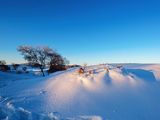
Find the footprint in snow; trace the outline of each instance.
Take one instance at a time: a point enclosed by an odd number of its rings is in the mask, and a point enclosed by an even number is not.
[[[44,94],[48,91],[42,90],[41,90],[40,93],[40,95]]]

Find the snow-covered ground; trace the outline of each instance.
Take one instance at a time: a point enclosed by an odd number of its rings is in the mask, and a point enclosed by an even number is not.
[[[116,68],[115,65],[110,65],[109,74],[106,69],[106,65],[100,65],[90,66],[86,68],[86,71],[93,70],[93,74],[86,73],[80,76],[77,72],[78,68],[73,68],[65,71],[57,72],[45,77],[38,76],[27,74],[18,74],[6,73],[0,72],[0,119],[13,120],[40,120],[60,119],[83,120],[148,120],[160,120],[160,113],[159,115],[160,108],[160,64],[125,64],[122,69]]]

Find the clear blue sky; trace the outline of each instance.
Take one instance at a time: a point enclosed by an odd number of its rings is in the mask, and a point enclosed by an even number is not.
[[[160,63],[160,0],[0,0],[0,59],[5,59],[8,63],[17,62],[24,62],[23,58],[16,50],[17,46],[25,44],[26,45],[41,46],[45,45],[55,49],[64,56],[65,56],[73,63],[81,64],[86,63],[94,64],[106,62],[116,62],[147,63]]]

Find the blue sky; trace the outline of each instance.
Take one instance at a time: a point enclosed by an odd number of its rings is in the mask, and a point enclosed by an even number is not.
[[[0,59],[6,60],[8,63],[17,62],[24,62],[23,58],[16,50],[17,46],[21,45],[46,46],[56,49],[61,54],[69,59],[71,63],[84,64],[82,63],[94,64],[106,62],[115,63],[115,62],[144,63],[160,63],[160,53],[159,55],[160,47],[160,2],[157,0],[0,0]]]

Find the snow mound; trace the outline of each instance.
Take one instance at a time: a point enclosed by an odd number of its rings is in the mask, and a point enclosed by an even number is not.
[[[71,69],[64,71],[54,73],[46,77],[37,77],[27,78],[27,80],[21,76],[19,81],[18,75],[16,77],[16,81],[14,76],[8,77],[9,85],[6,81],[6,86],[0,87],[0,96],[6,96],[0,100],[0,113],[1,119],[15,118],[17,120],[21,118],[30,120],[35,119],[35,120],[42,119],[48,120],[53,119],[86,120],[102,120],[102,118],[108,119],[119,120],[128,120],[143,119],[147,120],[154,119],[160,119],[160,116],[157,111],[160,111],[160,107],[159,103],[160,99],[160,85],[159,81],[160,69],[159,71],[160,65],[127,65],[122,68],[118,68],[113,66],[109,66],[109,70],[108,72],[105,65],[99,65],[93,66],[86,67],[84,74],[78,74],[78,68]],[[90,70],[94,72],[89,73]]]

